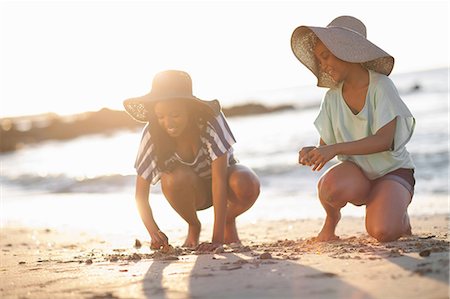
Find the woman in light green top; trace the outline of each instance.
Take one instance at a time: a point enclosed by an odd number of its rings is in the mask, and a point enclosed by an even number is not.
[[[340,162],[326,171],[318,182],[318,196],[327,214],[322,230],[318,233],[317,241],[327,241],[337,239],[335,230],[341,216],[340,211],[348,202],[357,205],[366,205],[366,228],[368,233],[381,242],[392,241],[403,235],[412,234],[407,209],[414,193],[414,164],[405,146],[410,139],[414,129],[415,121],[411,113],[399,96],[396,88],[388,76],[392,70],[394,63],[394,58],[366,39],[366,29],[363,23],[354,17],[342,16],[335,19],[326,27],[301,26],[295,29],[291,41],[293,52],[300,61],[311,70],[318,80],[318,86],[329,88],[322,102],[319,114],[314,123],[320,135],[320,146],[303,147],[299,154],[299,163],[318,171],[330,160],[336,156]]]

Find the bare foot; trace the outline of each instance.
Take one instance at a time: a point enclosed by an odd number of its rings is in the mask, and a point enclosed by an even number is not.
[[[404,221],[406,227],[404,232],[403,232],[402,236],[410,236],[412,235],[412,231],[410,223],[409,215],[407,214],[405,214]]]
[[[241,242],[238,236],[235,219],[231,220],[227,220],[225,227],[224,234],[224,244],[231,244],[233,243],[237,244],[241,244]]]
[[[341,216],[340,212],[335,213],[337,214],[331,216],[327,215],[325,222],[321,230],[315,240],[319,242],[324,242],[328,241],[337,240],[339,239],[339,237],[335,235],[335,229],[341,217]]]
[[[193,225],[189,224],[188,233],[187,237],[182,247],[191,248],[195,248],[197,247],[199,243],[199,239],[201,230],[201,226],[200,224],[196,225]]]

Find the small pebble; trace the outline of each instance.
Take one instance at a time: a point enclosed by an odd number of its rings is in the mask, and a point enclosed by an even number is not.
[[[217,247],[214,251],[214,254],[219,254],[224,252],[224,250],[223,246],[221,246]]]
[[[142,245],[140,241],[141,240],[136,239],[135,242],[135,243],[134,247],[137,248],[141,248],[142,246]]]
[[[259,257],[259,259],[272,259],[272,255],[268,252],[266,252],[262,253]]]
[[[425,257],[426,257],[430,256],[431,252],[428,248],[427,250],[424,250],[419,253],[420,256]]]
[[[139,254],[135,253],[133,253],[130,257],[129,255],[129,259],[135,261],[141,260],[141,256]]]

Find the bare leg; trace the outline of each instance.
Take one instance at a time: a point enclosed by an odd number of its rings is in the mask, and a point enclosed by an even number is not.
[[[204,184],[193,171],[186,167],[179,167],[172,172],[163,174],[162,179],[161,177],[162,190],[169,203],[174,209],[189,225],[187,237],[183,245],[184,247],[195,248],[199,243],[199,238],[201,230],[201,224],[197,216],[197,207],[203,205],[206,200],[205,198],[206,190]]]
[[[320,179],[318,185],[318,192],[320,201],[326,212],[326,218],[323,226],[316,239],[318,241],[328,241],[338,239],[335,233],[336,227],[341,217],[340,210],[349,202],[358,205],[365,204],[370,191],[370,182],[356,165],[350,162],[342,162],[329,169]]]
[[[199,221],[199,224],[189,224],[188,229],[188,233],[185,241],[182,246],[182,247],[189,248],[195,248],[197,247],[199,243],[199,239],[201,230],[201,225]]]
[[[317,241],[330,241],[339,239],[339,237],[335,234],[335,230],[337,225],[341,218],[340,208],[335,208],[325,202],[321,201],[321,203],[324,208],[326,212],[326,217],[322,228],[316,238]]]
[[[396,181],[390,180],[383,180],[376,184],[370,194],[369,201],[366,208],[366,228],[369,234],[381,242],[387,242],[396,240],[403,235],[411,235],[411,228],[407,211],[409,205],[411,200],[411,195],[407,189]]]
[[[409,216],[406,210],[404,220],[405,227],[405,230],[403,234],[403,236],[411,236],[412,234],[412,230],[410,222]]]
[[[260,189],[260,185],[259,180],[254,172],[250,169],[242,165],[233,165],[228,168],[228,178],[229,192],[227,210],[227,214],[224,235],[224,244],[240,243],[236,225],[236,217],[248,210],[254,203],[259,195]]]

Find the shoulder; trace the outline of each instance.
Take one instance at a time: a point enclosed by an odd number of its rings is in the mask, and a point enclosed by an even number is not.
[[[236,142],[232,132],[228,124],[224,115],[221,112],[220,114],[207,120],[206,123],[206,128],[204,131],[208,140],[213,140],[216,142],[220,141],[222,143],[227,144],[227,147],[232,144]]]
[[[150,127],[150,123],[147,123],[143,129],[142,132],[142,137],[145,138],[143,137],[148,136],[149,139],[151,134]]]
[[[141,142],[141,147],[144,144],[151,143],[152,141],[150,128],[150,124],[148,122],[143,129],[142,131]]]
[[[226,119],[222,112],[219,113],[219,114],[209,117],[206,121],[207,130],[208,128],[216,131],[222,129],[229,129],[228,126]]]
[[[379,110],[381,106],[381,110],[386,109],[396,109],[398,108],[403,110],[406,107],[393,81],[388,76],[371,71],[371,81],[369,89],[369,100],[373,108]]]
[[[321,103],[321,108],[324,109],[331,109],[336,106],[339,102],[338,100],[340,96],[341,92],[340,91],[340,85],[339,87],[331,88],[326,92]]]
[[[325,100],[331,99],[339,96],[340,92],[341,84],[339,84],[339,86],[334,88],[330,88],[325,94],[324,99]]]
[[[393,93],[398,94],[397,88],[396,87],[393,81],[387,76],[383,74],[378,73],[374,71],[370,71],[371,79],[370,85],[371,84],[374,91],[376,92],[389,93]]]
[[[147,134],[146,133],[150,134],[150,123],[148,123],[144,126],[143,130],[143,134]]]
[[[324,96],[323,101],[326,102],[334,101],[336,99],[341,97],[342,91],[343,82],[340,82],[337,86],[332,88],[328,89]]]

